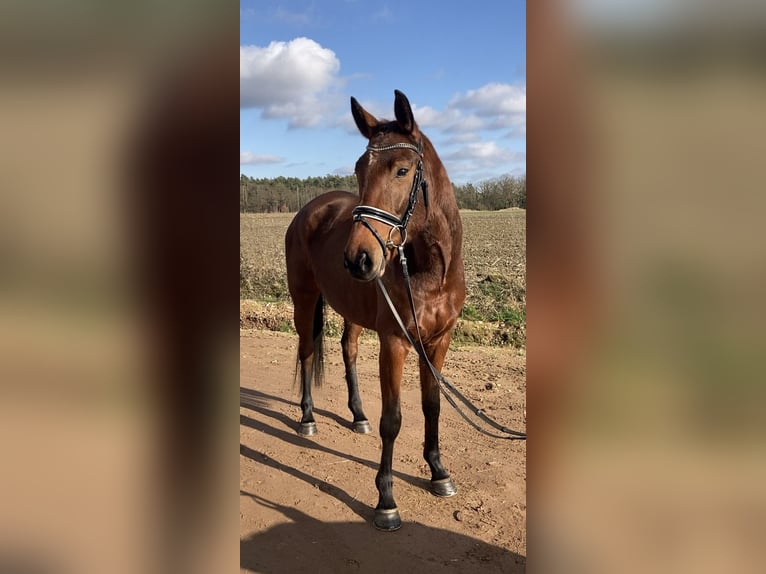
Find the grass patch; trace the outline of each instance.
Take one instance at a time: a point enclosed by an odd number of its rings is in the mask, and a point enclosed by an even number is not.
[[[465,304],[463,308],[461,313],[461,317],[465,320],[470,320],[475,321],[482,320],[482,315],[473,305],[469,304]]]
[[[524,311],[511,308],[500,308],[498,312],[491,317],[491,320],[506,323],[510,325],[516,325],[520,326],[526,323],[526,315]]]

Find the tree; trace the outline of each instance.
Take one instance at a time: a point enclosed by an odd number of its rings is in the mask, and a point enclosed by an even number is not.
[[[330,174],[320,177],[316,176],[303,179],[281,176],[274,178],[255,178],[240,175],[240,212],[261,212],[288,211],[295,212],[312,199],[325,192],[336,189],[346,190],[355,193],[359,190],[355,174],[344,176],[335,174]],[[506,176],[482,181],[475,185],[471,183],[460,185],[451,184],[460,209],[495,210],[511,207],[518,207],[526,209],[526,175],[518,177]]]

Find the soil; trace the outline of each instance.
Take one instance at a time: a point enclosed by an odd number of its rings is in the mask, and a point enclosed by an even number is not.
[[[375,479],[381,451],[378,430],[380,403],[376,338],[363,336],[359,345],[358,370],[362,399],[374,432],[365,436],[351,430],[339,340],[326,339],[325,383],[313,393],[318,433],[310,439],[297,434],[300,396],[294,377],[297,337],[293,334],[256,330],[240,330],[240,562],[242,571],[264,573],[427,572],[524,572],[526,563],[526,441],[494,439],[476,432],[443,399],[440,427],[441,457],[459,491],[454,497],[440,498],[428,493],[430,473],[422,457],[423,423],[415,353],[410,353],[405,369],[401,400],[403,423],[394,449],[394,494],[404,525],[396,532],[379,532],[371,524],[377,497]],[[526,356],[515,348],[459,346],[449,351],[443,374],[489,416],[511,429],[525,431]]]

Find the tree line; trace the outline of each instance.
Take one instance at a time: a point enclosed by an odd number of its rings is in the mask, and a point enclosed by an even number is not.
[[[328,175],[321,177],[298,178],[281,176],[274,178],[253,178],[241,174],[240,181],[240,212],[295,212],[311,200],[327,191],[339,189],[357,193],[358,187],[355,175],[342,176],[336,175]],[[526,175],[517,177],[508,176],[482,181],[477,184],[452,185],[459,208],[478,210],[497,210],[512,207],[526,208]]]

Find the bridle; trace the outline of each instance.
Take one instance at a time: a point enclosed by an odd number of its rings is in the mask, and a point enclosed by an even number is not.
[[[400,217],[381,209],[366,205],[360,205],[353,209],[352,214],[353,221],[361,223],[371,232],[380,245],[385,259],[389,248],[393,249],[405,245],[407,238],[407,225],[417,203],[418,193],[422,188],[424,204],[428,209],[428,186],[423,174],[422,151],[422,139],[417,146],[410,143],[402,142],[385,146],[376,146],[368,145],[366,149],[370,152],[377,152],[395,149],[409,149],[415,151],[418,155],[418,160],[408,201],[404,214]],[[391,227],[386,241],[369,222],[370,219],[378,221]],[[393,239],[395,230],[399,235],[400,243],[395,243]]]

